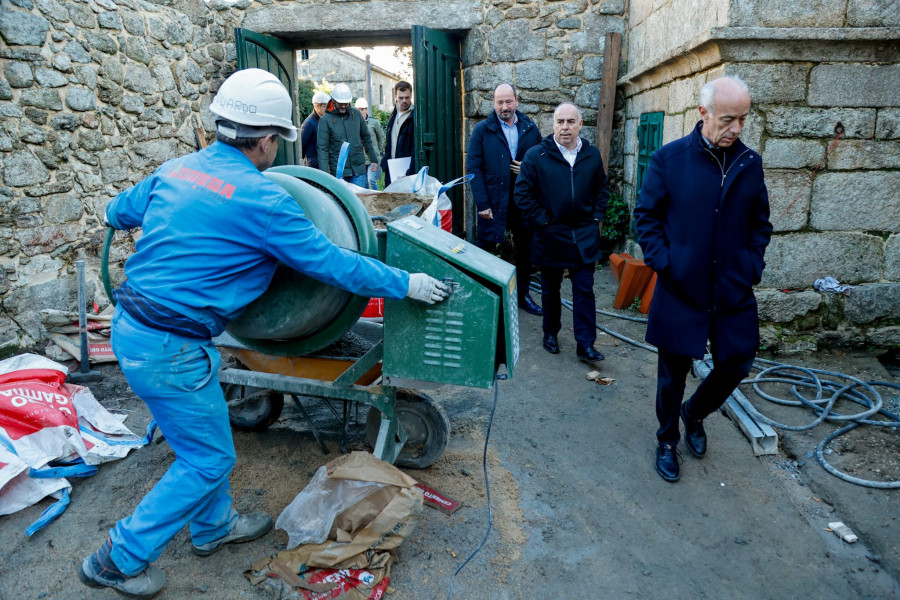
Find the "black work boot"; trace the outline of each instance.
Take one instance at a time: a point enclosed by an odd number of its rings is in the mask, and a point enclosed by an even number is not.
[[[153,565],[149,565],[141,572],[133,576],[127,576],[120,571],[111,558],[110,554],[112,547],[109,537],[95,553],[84,558],[78,570],[78,577],[86,585],[97,588],[110,587],[124,595],[144,599],[152,598],[161,590],[165,583],[165,576],[163,572]]]
[[[689,451],[697,458],[702,458],[706,455],[707,449],[707,437],[704,429],[702,420],[696,420],[688,418],[687,407],[687,403],[681,405],[680,415],[685,427],[685,443]]]
[[[667,481],[674,482],[680,480],[680,454],[677,449],[677,444],[663,442],[659,442],[657,447],[655,468],[661,477]]]

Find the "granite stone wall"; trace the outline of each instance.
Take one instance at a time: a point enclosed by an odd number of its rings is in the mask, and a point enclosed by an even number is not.
[[[724,74],[741,76],[751,91],[753,107],[741,139],[763,157],[775,234],[766,256],[767,265],[758,293],[764,345],[786,350],[815,348],[818,343],[900,346],[900,107],[900,34],[896,12],[885,12],[881,4],[851,0],[826,0],[814,12],[804,3],[734,0],[719,18],[719,28],[684,36],[682,45],[666,49],[657,44],[643,52],[655,55],[658,62],[635,65],[621,81],[626,93],[624,179],[625,197],[633,204],[636,197],[637,126],[642,113],[664,111],[664,144],[689,133],[700,118],[697,107],[701,85]],[[826,275],[855,286],[848,297],[813,291],[813,281]],[[671,17],[679,2],[631,1],[630,11],[640,11],[639,5],[659,6],[652,14]],[[631,28],[628,40],[634,54],[636,30]],[[838,122],[844,130],[835,142]],[[694,9],[709,3],[693,2]]]
[[[0,315],[0,356],[41,345],[47,338],[38,314],[44,308],[75,309],[76,300],[75,260],[87,260],[88,303],[108,304],[99,282],[99,251],[105,230],[99,219],[109,198],[147,175],[165,160],[196,149],[194,126],[199,125],[212,140],[212,119],[207,107],[219,83],[236,68],[233,29],[238,26],[284,39],[298,48],[330,48],[344,45],[409,43],[411,25],[418,24],[458,35],[462,44],[465,132],[491,111],[491,89],[501,82],[513,82],[520,90],[522,110],[537,121],[545,135],[551,131],[552,110],[561,101],[574,101],[585,109],[585,137],[593,140],[606,31],[625,32],[625,0],[281,0],[0,0]],[[131,250],[136,234],[118,233],[111,262],[116,269]],[[622,136],[620,130],[614,133],[610,173],[621,179]]]

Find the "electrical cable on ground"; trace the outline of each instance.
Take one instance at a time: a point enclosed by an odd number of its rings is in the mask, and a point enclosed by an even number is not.
[[[446,599],[450,600],[455,578],[470,561],[481,549],[485,544],[488,538],[492,528],[492,508],[490,491],[486,461],[486,456],[493,420],[498,402],[499,388],[499,381],[507,379],[507,375],[503,375],[497,374],[495,378],[494,394],[493,405],[491,410],[487,427],[484,445],[482,462],[488,509],[488,525],[484,536],[480,543],[456,570],[450,580],[447,593]]]
[[[817,445],[815,453],[818,463],[829,473],[843,480],[860,486],[884,489],[900,489],[900,481],[876,481],[859,478],[839,471],[825,459],[825,448],[836,438],[862,425],[900,429],[900,417],[884,408],[883,399],[874,388],[879,387],[900,390],[900,385],[882,381],[864,381],[849,375],[827,370],[809,368],[757,358],[752,366],[760,372],[755,377],[742,381],[741,384],[751,384],[757,395],[766,400],[780,405],[798,407],[806,406],[816,413],[816,419],[809,424],[797,426],[781,423],[765,416],[745,398],[736,398],[740,406],[752,417],[773,427],[789,431],[808,431],[825,421],[851,421],[849,424],[830,433]],[[789,384],[795,400],[779,398],[765,392],[759,386],[763,383],[778,383]],[[842,414],[833,412],[833,408],[840,399],[846,399],[863,406],[865,410],[855,414]],[[657,352],[656,348],[623,335],[598,324],[597,328],[611,336],[648,351]],[[640,322],[648,322],[644,319],[598,310],[598,314]],[[799,392],[798,388],[815,388],[816,399],[809,400]],[[562,306],[573,311],[573,302],[562,298]],[[819,375],[849,381],[845,385],[829,379],[821,379]],[[540,286],[532,282],[530,286],[531,291],[540,292]],[[868,418],[878,414],[889,420],[876,420]],[[872,395],[867,395],[857,388],[863,388]],[[789,374],[785,371],[794,371],[801,375]]]

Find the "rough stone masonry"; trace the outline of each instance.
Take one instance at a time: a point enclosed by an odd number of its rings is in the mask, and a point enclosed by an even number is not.
[[[465,134],[491,111],[491,89],[506,80],[519,88],[522,109],[550,134],[553,108],[561,101],[575,101],[585,112],[584,136],[593,141],[606,31],[624,34],[616,115],[609,169],[616,190],[634,202],[638,120],[645,111],[665,110],[665,141],[681,135],[692,123],[699,84],[724,72],[742,74],[760,103],[746,137],[765,159],[775,215],[797,194],[824,153],[836,118],[843,121],[848,133],[778,227],[760,297],[771,343],[791,344],[794,339],[900,345],[900,303],[895,301],[900,273],[900,218],[898,206],[900,111],[897,93],[898,14],[866,0],[821,0],[828,10],[814,10],[769,0],[694,1],[622,0],[70,0],[0,0],[0,356],[42,344],[47,337],[38,317],[41,308],[74,309],[76,300],[75,259],[88,261],[88,299],[107,304],[99,282],[99,250],[105,230],[99,219],[109,198],[144,177],[165,160],[195,150],[194,124],[212,135],[212,119],[207,107],[219,83],[236,68],[234,26],[280,37],[299,48],[322,48],[409,36],[410,25],[418,24],[458,35],[462,46]],[[848,283],[862,284],[850,298],[834,298],[809,291],[812,273],[831,274]],[[113,279],[118,278],[136,234],[118,233],[112,251]],[[783,287],[804,290],[793,294],[779,292]]]

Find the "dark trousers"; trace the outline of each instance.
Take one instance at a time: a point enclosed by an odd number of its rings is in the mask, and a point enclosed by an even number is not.
[[[596,339],[596,307],[593,289],[595,264],[590,263],[574,268],[568,269],[572,285],[573,295],[573,314],[574,336],[579,346],[586,347],[592,346]],[[543,331],[545,335],[558,335],[561,328],[561,302],[560,289],[565,269],[545,266],[541,268],[541,277],[543,320]]]
[[[516,273],[518,300],[521,303],[529,292],[530,278],[534,271],[531,258],[531,251],[532,229],[525,224],[520,210],[511,198],[508,203],[507,229],[511,235],[498,243],[479,240],[478,246],[491,253],[499,254],[502,258],[516,266]]]
[[[658,441],[675,444],[680,440],[679,419],[687,375],[692,365],[692,357],[670,353],[660,349],[658,355],[658,375],[656,405],[656,412],[660,426],[657,432]],[[701,420],[721,407],[740,382],[749,374],[754,357],[745,358],[741,357],[719,362],[713,347],[713,368],[709,375],[704,379],[686,405],[686,412],[690,420]]]

